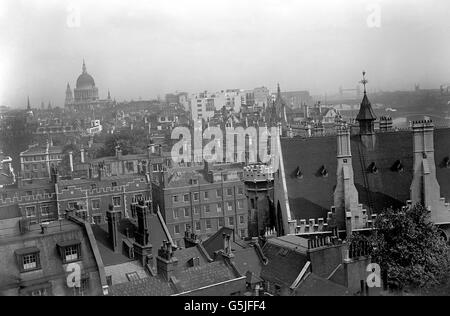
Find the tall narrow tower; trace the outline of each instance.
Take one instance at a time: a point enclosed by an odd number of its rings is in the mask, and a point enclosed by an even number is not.
[[[354,177],[352,163],[350,132],[346,126],[339,126],[337,130],[337,172],[336,176],[337,180],[336,187],[334,193],[334,205],[335,213],[334,215],[335,225],[339,229],[346,229],[347,233],[348,237],[353,230],[363,228],[366,226],[367,218],[367,213],[366,211],[359,202],[358,193],[354,183]]]
[[[436,168],[434,154],[434,124],[430,121],[421,121],[417,122],[413,122],[413,137],[414,159],[414,173],[413,180],[410,187],[412,205],[419,203],[426,207],[430,212],[431,221],[437,224],[450,222],[450,215],[449,206],[445,204],[445,199],[441,197],[440,187],[436,177]]]
[[[65,104],[66,106],[71,103],[73,102],[73,94],[69,83],[67,83],[66,93]]]
[[[359,123],[360,133],[362,143],[366,146],[367,149],[373,149],[375,145],[375,140],[374,121],[376,120],[376,116],[373,110],[370,102],[367,96],[366,85],[368,82],[365,77],[366,72],[363,70],[363,79],[361,82],[364,87],[364,94],[363,99],[361,103],[360,110],[356,118]]]

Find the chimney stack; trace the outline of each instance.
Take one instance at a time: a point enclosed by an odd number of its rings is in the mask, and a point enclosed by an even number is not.
[[[122,151],[119,145],[118,144],[115,148],[116,158],[120,159],[122,155]]]
[[[119,248],[119,220],[121,215],[121,211],[115,211],[114,212],[112,204],[111,206],[110,204],[109,209],[106,213],[106,215],[108,223],[108,232],[110,244],[114,252],[117,252]]]
[[[151,212],[148,206],[144,205],[144,201],[139,201],[139,204],[135,206],[137,221],[138,225],[137,230],[135,234],[135,238],[134,247],[135,257],[140,261],[143,266],[147,265],[148,263],[152,263],[152,246],[149,239],[150,237],[150,228],[149,217]]]
[[[224,253],[224,254],[228,256],[232,256],[231,245],[230,238],[231,238],[229,234],[223,233]]]
[[[440,192],[440,186],[437,180],[436,173],[436,167],[434,149],[434,125],[432,121],[427,120],[413,122],[412,126],[413,132],[413,145],[414,155],[413,170],[414,174],[410,189],[412,205],[419,203],[431,211],[430,216],[430,220],[435,223],[442,223],[450,221],[450,217],[447,206],[445,204],[445,199],[441,199]]]
[[[164,277],[165,281],[170,281],[171,278],[178,265],[178,260],[174,257],[172,245],[170,241],[164,241],[162,247],[158,250],[157,265],[157,273]]]

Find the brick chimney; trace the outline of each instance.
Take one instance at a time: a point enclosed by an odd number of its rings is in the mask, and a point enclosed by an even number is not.
[[[108,224],[108,233],[110,244],[114,252],[118,252],[119,248],[119,243],[121,242],[119,239],[119,220],[121,215],[121,211],[114,211],[112,205],[111,206],[110,204],[109,209],[106,213],[107,220]]]
[[[119,159],[122,157],[122,151],[119,145],[118,144],[115,148],[115,150],[116,158]]]
[[[170,279],[173,275],[177,267],[178,263],[178,259],[174,257],[172,245],[169,241],[164,241],[162,247],[158,250],[157,265],[157,273],[163,277],[166,281],[170,281]]]
[[[191,230],[187,230],[186,232],[185,230],[184,243],[186,248],[189,248],[197,246],[200,242],[200,241],[198,237],[195,233],[191,232]]]
[[[138,226],[136,231],[135,236],[134,248],[135,256],[141,263],[144,266],[152,261],[152,246],[149,239],[150,235],[150,227],[149,216],[151,215],[151,211],[148,206],[144,205],[144,201],[140,201],[135,207],[136,214]]]
[[[229,234],[223,233],[223,249],[224,255],[229,256],[227,257],[232,257],[233,255],[231,249],[231,240],[230,242],[231,237]]]

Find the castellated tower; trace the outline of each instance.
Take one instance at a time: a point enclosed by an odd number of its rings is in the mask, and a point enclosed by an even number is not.
[[[420,121],[412,123],[413,133],[414,167],[414,173],[413,180],[410,187],[411,197],[411,201],[413,205],[420,203],[426,207],[431,213],[431,221],[437,224],[447,223],[450,222],[450,216],[449,205],[445,203],[445,199],[440,197],[440,187],[436,177],[436,168],[434,154],[434,124],[430,121]]]
[[[354,177],[352,164],[352,160],[350,136],[350,130],[345,126],[340,126],[337,130],[337,181],[334,193],[334,207],[332,207],[333,219],[334,225],[340,230],[345,229],[348,237],[354,229],[358,229],[365,228],[367,223],[367,211],[359,204],[358,193],[354,183]]]

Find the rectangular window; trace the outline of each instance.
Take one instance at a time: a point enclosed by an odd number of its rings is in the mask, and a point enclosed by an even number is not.
[[[206,229],[211,229],[212,228],[211,219],[206,219]]]
[[[238,201],[237,202],[238,209],[242,209],[243,207],[243,201],[240,200]]]
[[[179,216],[179,210],[178,209],[174,209],[173,211],[174,217],[174,219],[177,219]]]
[[[78,204],[77,202],[70,202],[68,203],[68,207],[70,210],[74,210],[79,209]]]
[[[194,201],[198,201],[199,199],[199,194],[197,191],[195,194],[194,192],[193,198],[194,196]]]
[[[208,200],[209,196],[209,192],[207,191],[205,191],[204,194],[204,199],[207,200]]]
[[[175,235],[176,234],[180,234],[180,226],[179,225],[175,225],[174,228]]]
[[[113,206],[116,207],[120,207],[121,205],[121,197],[113,197]]]
[[[219,204],[217,204],[217,211],[218,213],[222,212],[222,206],[219,202]]]
[[[185,217],[189,217],[190,215],[189,208],[184,208],[184,215]]]
[[[78,260],[79,256],[78,249],[79,249],[78,245],[71,245],[73,246],[68,246],[64,248],[64,254],[65,262],[69,262]]]
[[[100,208],[100,200],[98,199],[93,200],[91,201],[92,209],[95,210],[99,210]]]
[[[43,289],[38,289],[31,291],[29,295],[32,296],[48,296],[47,289],[45,288],[41,288]]]
[[[224,218],[222,217],[220,217],[218,223],[219,227],[223,227],[224,225]]]
[[[239,187],[238,190],[238,194],[242,195],[243,193],[243,187]]]
[[[229,217],[228,221],[230,226],[234,226],[234,217]]]
[[[134,163],[132,162],[128,162],[127,161],[126,166],[128,172],[134,172]]]
[[[217,192],[216,193],[217,197],[222,197],[222,191],[223,190],[219,189],[215,191]]]
[[[227,202],[227,209],[228,211],[232,211],[233,209],[232,202]]]
[[[23,270],[27,271],[29,270],[33,270],[38,268],[38,256],[35,252],[34,254],[28,254],[23,256],[22,258],[23,266]]]
[[[227,188],[227,194],[228,196],[232,196],[233,195],[232,188]]]
[[[48,217],[50,214],[50,207],[47,205],[42,205],[41,208],[41,216],[44,217]]]
[[[112,187],[117,187],[117,182],[112,182]]]
[[[197,215],[199,214],[200,208],[199,206],[194,206],[194,214]]]
[[[209,205],[205,205],[204,207],[204,211],[205,213],[209,213],[210,211],[210,206]]]
[[[245,223],[245,219],[243,215],[240,215],[239,218],[240,224],[244,224]]]
[[[198,231],[202,230],[201,229],[201,225],[200,221],[196,221],[195,224],[195,229]]]
[[[36,211],[35,206],[28,206],[30,207],[26,207],[26,217],[29,218],[36,218]]]
[[[240,232],[240,238],[244,239],[246,236],[246,230],[245,229],[241,229]]]
[[[184,202],[189,202],[189,194],[185,194],[183,198],[184,200]]]
[[[178,197],[179,196],[175,195],[171,198],[173,199],[173,203],[177,203],[178,201]]]

